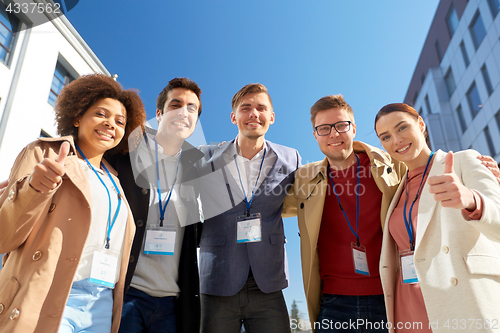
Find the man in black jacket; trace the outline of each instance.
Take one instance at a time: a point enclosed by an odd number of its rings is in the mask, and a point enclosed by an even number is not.
[[[136,134],[129,137],[130,154],[114,156],[108,159],[117,172],[135,219],[136,231],[127,273],[125,297],[119,333],[146,332],[175,332],[198,333],[200,316],[199,291],[199,281],[196,250],[201,227],[198,222],[202,220],[202,213],[199,205],[196,168],[192,166],[204,155],[200,151],[185,141],[193,132],[201,111],[200,89],[196,83],[186,78],[174,78],[163,90],[158,97],[156,114],[158,122],[158,132],[146,126],[145,131],[137,128]]]

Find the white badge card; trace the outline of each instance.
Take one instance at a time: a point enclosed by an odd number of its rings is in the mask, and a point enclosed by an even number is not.
[[[261,217],[260,213],[256,213],[249,216],[241,216],[237,217],[237,235],[236,239],[237,243],[257,242],[261,241]]]
[[[369,276],[369,272],[367,260],[366,249],[364,246],[357,246],[356,243],[352,242],[351,245],[352,252],[353,256],[355,271],[355,273],[362,275]]]
[[[414,252],[409,250],[404,252],[400,253],[401,265],[403,284],[411,284],[418,283],[418,279],[415,268],[414,263]]]
[[[156,230],[146,230],[146,236],[144,248],[144,254],[157,255],[173,255],[175,247],[176,231]]]
[[[105,254],[99,251],[95,251],[93,256],[90,277],[89,281],[95,284],[101,285],[112,289],[114,288],[116,275],[117,266],[118,258],[114,256]]]

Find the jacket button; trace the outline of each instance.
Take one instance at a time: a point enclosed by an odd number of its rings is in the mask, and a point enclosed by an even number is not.
[[[0,314],[2,314],[5,308],[3,304],[0,303]]]
[[[136,224],[138,228],[139,227],[143,227],[144,225],[144,224],[143,220],[137,220]]]
[[[11,313],[10,318],[12,320],[13,320],[17,319],[19,316],[19,310],[16,308],[15,307]]]
[[[304,203],[301,203],[300,206],[301,209],[305,208],[304,207]]]
[[[147,190],[149,189],[143,188],[141,191],[143,195],[147,195],[149,191]]]
[[[13,201],[13,200],[15,196],[15,190],[13,189],[11,189],[9,193],[8,198],[9,201]]]
[[[48,212],[51,213],[56,208],[56,204],[52,203],[49,208]]]
[[[38,251],[36,251],[33,256],[32,259],[33,257],[33,261],[38,261],[42,256],[42,252]]]
[[[131,255],[130,254],[129,261],[131,263],[135,261],[135,256]]]
[[[387,168],[387,172],[389,175],[392,171],[392,168],[390,167]]]
[[[449,247],[445,246],[443,246],[442,249],[443,253],[447,254],[448,252],[449,254]]]
[[[451,284],[455,286],[458,284],[458,280],[455,278],[451,278],[450,281]]]

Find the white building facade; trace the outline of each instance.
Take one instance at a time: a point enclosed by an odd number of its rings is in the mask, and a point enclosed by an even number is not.
[[[439,5],[405,99],[406,103],[414,106],[424,119],[428,127],[432,150],[454,151],[471,148],[490,156],[500,163],[500,0],[441,0]]]
[[[7,178],[14,161],[22,148],[40,136],[56,136],[55,117],[53,107],[55,99],[64,85],[84,74],[97,73],[111,75],[64,15],[57,17],[45,12],[48,22],[40,25],[32,23],[41,21],[32,12],[21,10],[17,13],[9,12],[6,6],[0,1],[0,181]],[[37,0],[35,1],[20,1],[50,6],[55,3],[50,0]]]

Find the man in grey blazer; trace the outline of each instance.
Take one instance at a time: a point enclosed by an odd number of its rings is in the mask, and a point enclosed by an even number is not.
[[[239,333],[243,324],[247,332],[290,332],[289,318],[282,292],[288,285],[285,269],[286,258],[284,249],[285,239],[281,214],[284,199],[288,189],[294,182],[295,171],[300,165],[301,158],[296,150],[266,141],[264,137],[275,117],[270,97],[265,86],[258,84],[248,84],[236,93],[232,100],[231,121],[239,127],[236,139],[218,146],[203,146],[199,148],[206,155],[197,164],[201,179],[200,194],[205,217],[200,244],[200,285],[202,309],[202,332],[227,333]]]

